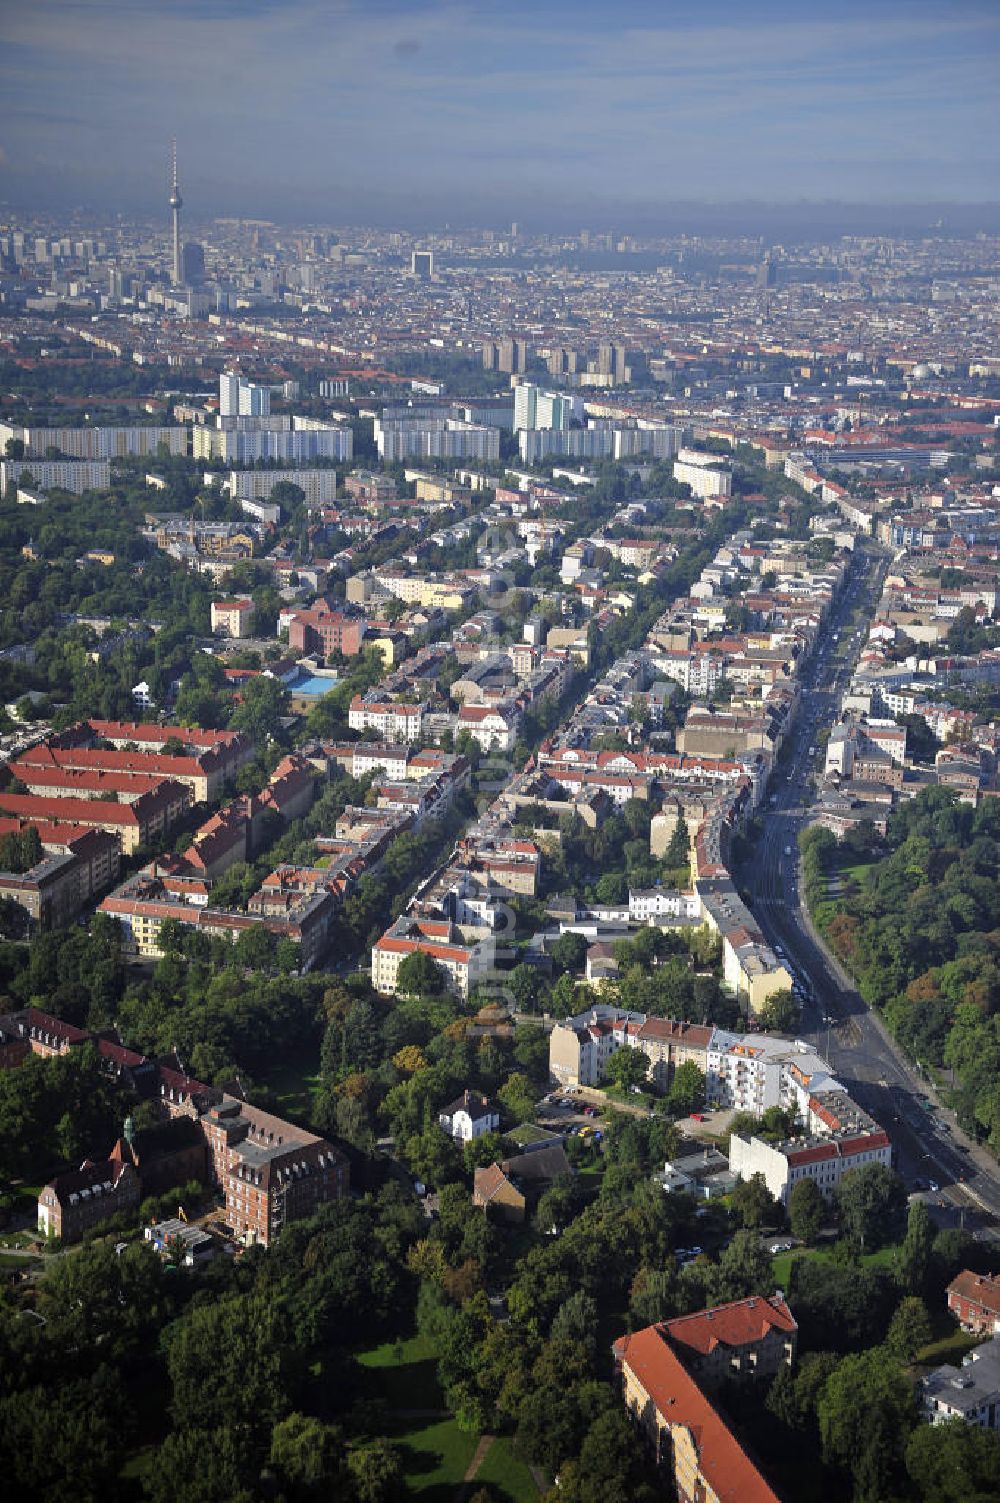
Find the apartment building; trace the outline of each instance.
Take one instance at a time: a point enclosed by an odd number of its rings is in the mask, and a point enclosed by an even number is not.
[[[355,695],[349,708],[348,721],[350,729],[362,731],[376,731],[381,737],[391,741],[410,743],[418,741],[421,735],[427,705],[400,703]]]
[[[715,1390],[727,1382],[747,1380],[770,1382],[782,1368],[793,1368],[796,1356],[797,1324],[783,1297],[778,1294],[770,1297],[751,1297],[665,1321],[661,1328],[663,1337],[677,1354],[684,1359],[686,1367],[700,1387]]]
[[[10,834],[21,835],[29,828],[37,829],[43,851],[49,856],[68,856],[75,860],[77,903],[81,907],[94,895],[117,880],[120,868],[121,846],[116,836],[101,830],[49,821],[27,821],[0,817],[0,837]]]
[[[61,824],[68,823],[106,831],[119,837],[123,851],[130,854],[169,831],[182,816],[189,803],[189,790],[182,785],[163,779],[154,791],[144,793],[129,803],[113,803],[86,797],[36,797],[29,794],[21,795],[0,791],[0,812],[33,824],[38,820]]]
[[[654,1325],[617,1340],[612,1351],[623,1402],[679,1503],[772,1503],[780,1501],[672,1346],[663,1326]]]
[[[428,920],[402,914],[372,948],[372,983],[375,990],[388,995],[395,994],[398,969],[407,956],[422,952],[436,963],[445,975],[449,988],[464,999],[492,969],[494,956],[494,938],[489,930],[456,925],[449,920]]]
[[[521,717],[513,704],[493,706],[462,703],[456,718],[457,733],[465,731],[475,740],[484,752],[496,751],[507,752],[512,749],[517,738]]]
[[[254,612],[253,601],[247,598],[240,598],[231,600],[213,600],[210,605],[210,615],[211,629],[213,633],[235,639],[240,639],[251,635]]]
[[[43,456],[50,447],[58,449],[61,455],[77,460],[109,460],[116,457],[136,456],[145,457],[157,456],[163,444],[171,456],[187,456],[190,448],[189,430],[182,426],[88,426],[76,428],[60,427],[36,427],[0,422],[0,450],[5,449],[9,440],[19,440],[24,444],[27,463],[31,465],[35,455]]]
[[[10,485],[23,486],[30,481],[40,490],[60,489],[81,495],[84,491],[108,489],[110,483],[110,462],[106,460],[81,460],[7,459],[0,461],[0,493],[5,492]]]
[[[870,1131],[794,1138],[773,1146],[754,1136],[744,1137],[734,1134],[730,1140],[730,1168],[746,1180],[760,1172],[772,1195],[785,1205],[796,1183],[807,1178],[812,1179],[826,1199],[831,1199],[840,1180],[852,1169],[876,1163],[888,1168],[892,1165],[891,1143],[886,1133],[873,1123]]]
[[[237,500],[267,501],[276,485],[288,482],[303,490],[306,504],[334,503],[337,498],[337,471],[332,468],[256,469],[233,470],[222,478],[222,491]],[[208,473],[205,478],[206,484],[219,477]]]
[[[689,485],[694,496],[701,498],[728,497],[732,492],[732,471],[726,468],[718,455],[682,448],[673,463],[673,476],[675,480]]]
[[[233,774],[234,761],[221,747],[177,755],[160,752],[125,751],[110,747],[104,748],[82,745],[57,745],[58,738],[51,739],[21,754],[11,765],[15,775],[30,788],[35,774],[47,769],[55,772],[113,774],[120,777],[140,780],[151,777],[177,782],[189,787],[193,803],[210,802],[219,796]]]

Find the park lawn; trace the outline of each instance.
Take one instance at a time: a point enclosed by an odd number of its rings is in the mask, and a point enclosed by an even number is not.
[[[39,1236],[36,1230],[21,1229],[16,1231],[6,1231],[0,1234],[0,1247],[12,1249],[26,1249],[39,1242]]]
[[[451,1503],[477,1448],[479,1437],[461,1430],[454,1419],[402,1422],[406,1427],[393,1431],[390,1438],[401,1450],[406,1483],[411,1493],[424,1499],[426,1503]]]
[[[797,1248],[790,1252],[777,1255],[772,1260],[775,1280],[779,1288],[788,1289],[792,1264],[799,1259],[808,1258],[828,1262],[836,1262],[832,1252],[822,1248]],[[891,1245],[872,1253],[863,1255],[860,1261],[865,1266],[891,1267],[894,1259],[899,1250],[899,1245]]]
[[[922,1368],[934,1368],[946,1364],[959,1366],[966,1353],[981,1342],[985,1338],[958,1329],[954,1329],[946,1335],[929,1343],[914,1355],[914,1364]]]
[[[262,1083],[275,1093],[282,1114],[306,1123],[311,1119],[314,1097],[320,1081],[318,1051],[311,1050],[299,1055],[285,1055],[278,1058],[273,1067],[267,1071]]]
[[[17,1256],[0,1251],[0,1273],[7,1275],[29,1272],[39,1267],[41,1263],[41,1257],[31,1257]]]
[[[388,1341],[357,1355],[356,1361],[365,1370],[373,1395],[382,1398],[391,1409],[443,1409],[444,1405],[436,1375],[436,1358],[433,1345],[428,1338],[415,1334],[401,1341]]]
[[[494,1441],[476,1475],[473,1489],[489,1484],[505,1503],[537,1503],[539,1494],[529,1469],[515,1454],[509,1437],[499,1437]]]

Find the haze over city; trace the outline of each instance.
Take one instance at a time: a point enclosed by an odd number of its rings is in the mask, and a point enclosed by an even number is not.
[[[845,205],[888,206],[888,225],[930,223],[951,205],[993,205],[998,198],[996,93],[1000,15],[990,0],[959,0],[946,7],[896,0],[823,7],[781,0],[750,6],[718,0],[696,7],[674,3],[510,3],[501,8],[452,0],[214,0],[165,4],[142,0],[49,0],[29,5],[7,2],[0,7],[0,200],[29,207],[151,213],[162,203],[169,138],[177,135],[191,212],[394,224],[500,223],[514,216],[542,229],[627,215],[636,227],[684,229],[685,207],[695,227],[732,228],[704,206],[748,204],[795,207],[803,231],[812,217],[802,204]],[[995,208],[955,217],[964,228],[993,224]],[[864,211],[852,223],[875,223]]]
[[[999,1],[629,0],[0,0],[0,1480],[26,1503],[982,1503],[1000,1499],[1000,183],[996,174]]]

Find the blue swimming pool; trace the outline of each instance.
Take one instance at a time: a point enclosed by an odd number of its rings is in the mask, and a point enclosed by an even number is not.
[[[289,682],[287,686],[292,694],[320,697],[337,686],[338,680],[334,678],[328,678],[315,675],[303,674],[302,676]]]

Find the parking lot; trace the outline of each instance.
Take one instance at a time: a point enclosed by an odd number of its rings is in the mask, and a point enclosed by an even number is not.
[[[536,1120],[540,1126],[566,1134],[577,1132],[580,1128],[589,1127],[600,1131],[602,1110],[597,1103],[586,1101],[582,1094],[577,1095],[570,1089],[550,1093],[539,1102]]]

